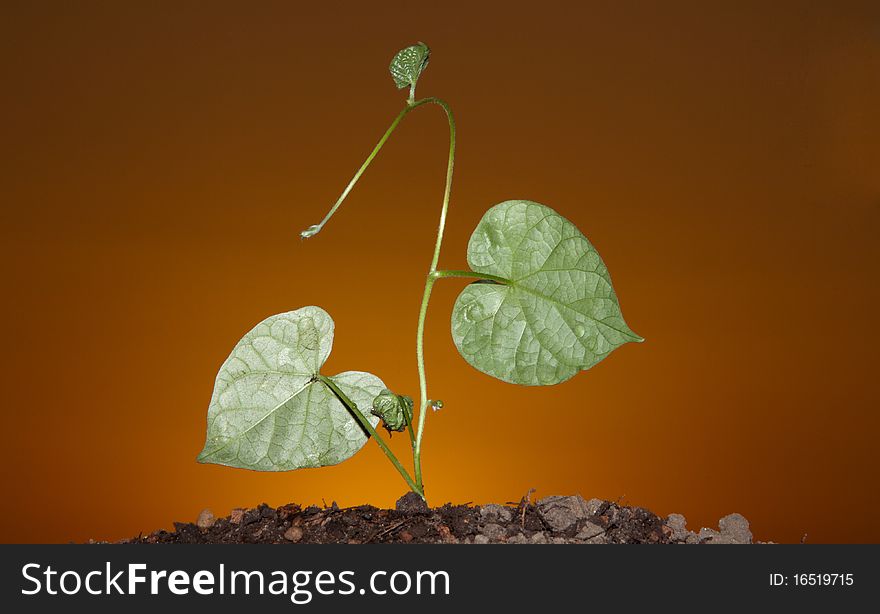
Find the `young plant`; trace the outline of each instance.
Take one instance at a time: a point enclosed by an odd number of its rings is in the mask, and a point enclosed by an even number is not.
[[[402,120],[415,109],[430,105],[440,106],[448,120],[450,135],[447,171],[436,240],[419,309],[416,342],[416,361],[419,380],[418,413],[411,398],[389,391],[379,378],[367,372],[351,371],[328,377],[320,371],[332,348],[334,323],[327,312],[313,305],[266,318],[240,340],[219,370],[208,412],[207,441],[198,461],[261,471],[281,471],[337,464],[351,457],[372,437],[413,491],[424,498],[425,488],[421,465],[422,443],[428,409],[439,409],[443,402],[428,397],[424,355],[424,327],[434,282],[450,278],[475,279],[458,296],[452,311],[452,338],[462,357],[476,369],[500,380],[521,385],[555,385],[594,365],[623,343],[643,341],[625,323],[607,269],[594,247],[573,224],[548,207],[528,200],[507,200],[487,210],[470,238],[466,257],[471,270],[440,270],[438,265],[450,199],[456,144],[456,124],[448,103],[436,97],[415,99],[416,85],[430,58],[430,49],[423,42],[397,52],[389,67],[397,88],[410,88],[407,102],[321,222],[301,232],[302,239],[313,237],[323,229]],[[380,419],[387,431],[408,432],[413,458],[411,475],[376,431]]]

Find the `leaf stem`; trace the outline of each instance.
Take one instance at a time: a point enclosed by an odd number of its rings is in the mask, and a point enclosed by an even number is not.
[[[412,425],[412,416],[406,416],[406,425],[410,440],[411,446],[414,447],[415,445],[415,434]]]
[[[444,278],[471,278],[492,281],[501,284],[507,285],[511,284],[510,280],[497,276],[489,274],[476,272],[468,270],[438,270],[433,272],[433,277],[437,279]]]
[[[432,98],[427,98],[415,101],[411,97],[405,106],[395,118],[341,194],[337,200],[325,216],[319,223],[308,228],[300,233],[302,238],[309,238],[320,232],[330,219],[337,211],[368,167],[406,115],[415,108],[437,100]]]
[[[348,409],[355,417],[361,425],[375,440],[379,446],[413,491],[424,498],[423,491],[420,485],[416,484],[383,439],[379,435],[373,426],[356,405],[337,385],[332,379],[320,374],[316,377],[329,388],[334,394]]]
[[[361,166],[355,174],[332,207],[322,220],[322,221],[306,230],[301,233],[302,238],[308,238],[320,232],[326,224],[339,208],[367,168],[403,119],[414,107],[408,104],[395,118]]]

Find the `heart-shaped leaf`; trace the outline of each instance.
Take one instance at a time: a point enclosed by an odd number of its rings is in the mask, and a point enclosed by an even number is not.
[[[417,44],[403,49],[396,54],[389,65],[389,70],[394,81],[399,90],[408,86],[414,88],[422,72],[428,64],[430,55],[430,50],[428,46],[421,42]]]
[[[472,283],[464,289],[455,303],[452,318],[452,335],[457,348],[466,361],[482,372],[507,382],[526,385],[550,385],[562,382],[597,363],[623,343],[643,340],[625,324],[607,269],[593,246],[573,224],[548,207],[530,201],[514,200],[501,203],[487,211],[469,240],[467,259],[473,271],[492,275],[504,281]]]
[[[263,471],[281,471],[337,464],[351,457],[367,442],[368,435],[335,394],[317,377],[332,348],[334,324],[329,314],[319,307],[309,306],[290,312],[272,316],[261,322],[243,337],[220,368],[209,407],[206,445],[198,458],[199,462]],[[386,386],[378,377],[365,372],[346,372],[329,378],[363,411],[374,427],[379,419],[368,414],[373,400]]]

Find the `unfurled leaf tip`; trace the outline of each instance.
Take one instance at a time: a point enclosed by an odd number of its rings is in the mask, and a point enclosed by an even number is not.
[[[426,44],[419,42],[418,44],[407,47],[399,51],[392,60],[389,66],[389,70],[396,86],[400,89],[410,86],[410,98],[412,99],[417,81],[430,60],[430,49]]]
[[[308,228],[300,232],[300,236],[303,240],[311,237],[317,234],[321,229],[321,225],[313,225]]]

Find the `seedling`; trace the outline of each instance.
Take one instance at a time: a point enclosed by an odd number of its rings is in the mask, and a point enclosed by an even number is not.
[[[466,254],[470,270],[441,270],[438,266],[452,187],[457,128],[450,106],[438,97],[415,98],[417,83],[429,60],[430,50],[423,42],[397,52],[389,68],[397,88],[410,88],[406,103],[322,221],[301,232],[303,240],[315,236],[323,229],[405,116],[422,107],[438,106],[445,112],[450,132],[448,163],[437,236],[418,315],[416,357],[419,385],[418,413],[411,398],[391,392],[376,375],[355,370],[327,377],[321,370],[333,347],[334,321],[322,308],[310,306],[266,318],[240,340],[219,370],[208,412],[207,441],[198,461],[261,471],[281,471],[337,464],[351,457],[372,437],[412,490],[424,498],[421,452],[427,413],[442,407],[442,401],[428,398],[424,353],[424,328],[433,286],[439,279],[473,278],[457,298],[452,313],[452,338],[462,357],[477,370],[506,382],[528,386],[558,384],[595,365],[623,343],[643,341],[625,324],[608,271],[595,248],[573,224],[548,207],[528,200],[508,200],[488,209],[471,236]],[[411,475],[376,431],[380,421],[388,432],[408,432],[413,458]]]

